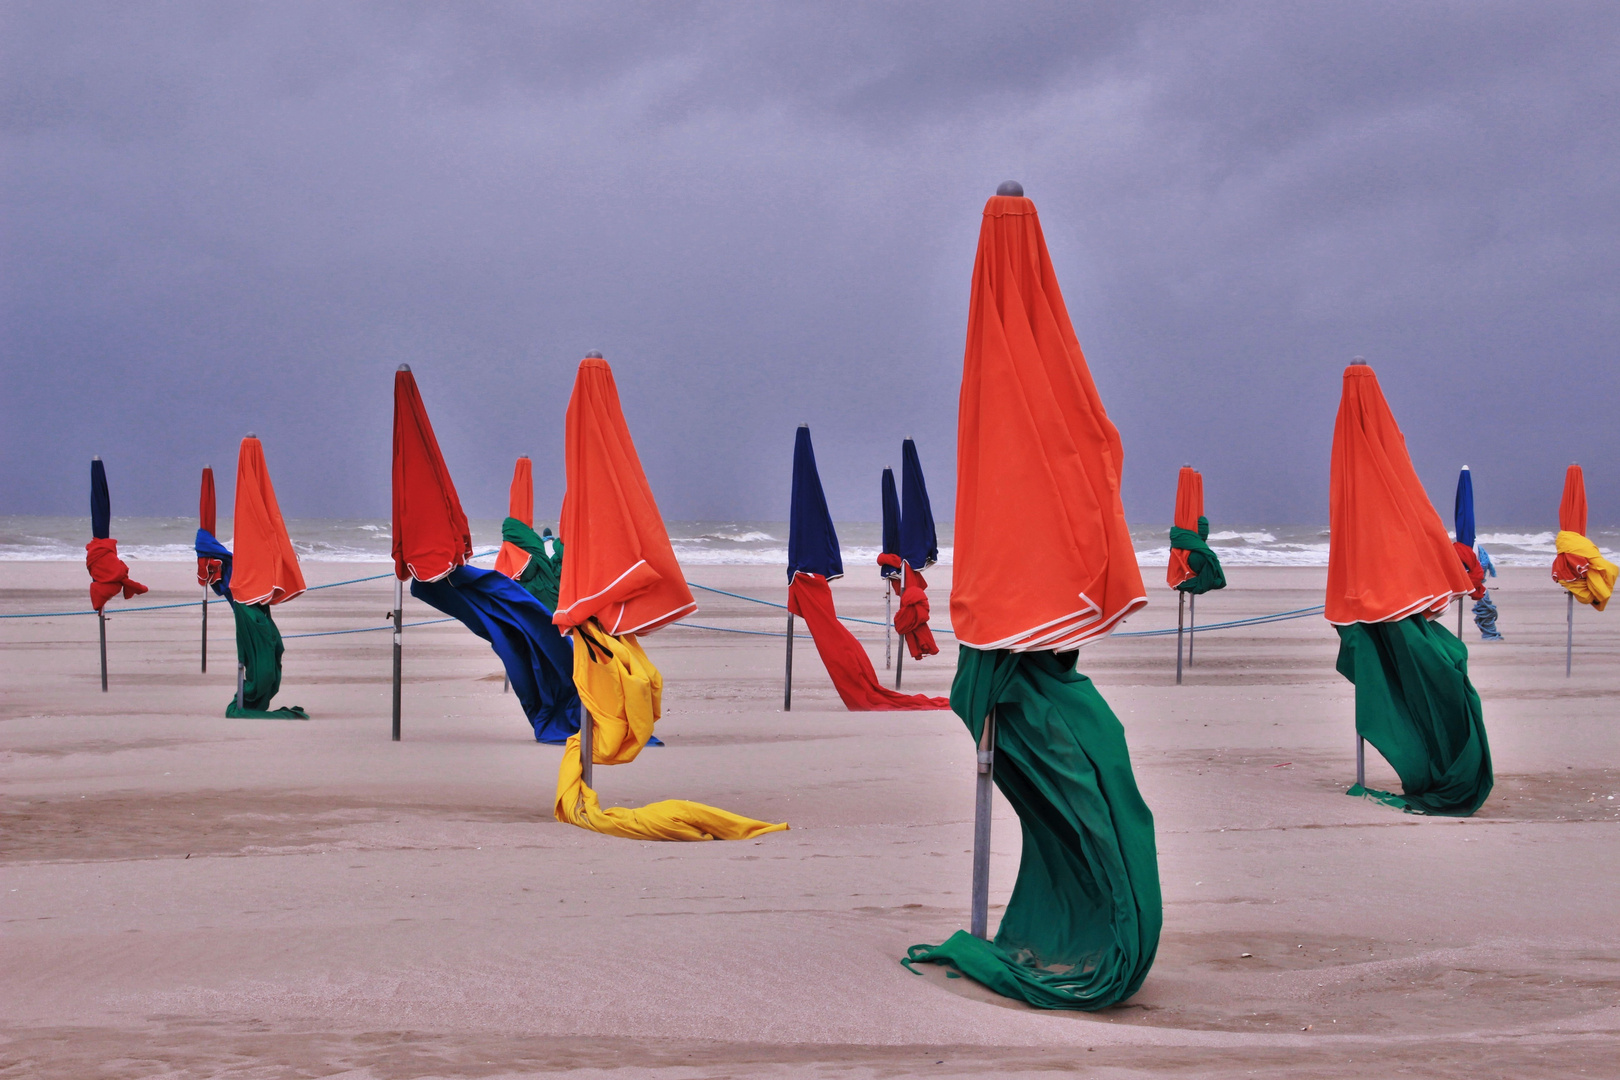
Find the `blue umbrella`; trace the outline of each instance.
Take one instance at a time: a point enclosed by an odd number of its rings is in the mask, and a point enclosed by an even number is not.
[[[843,576],[840,548],[819,477],[808,425],[801,425],[797,431],[793,462],[788,547],[788,578],[800,572],[818,574],[830,580]]]
[[[90,500],[92,531],[93,538],[100,539],[110,538],[110,498],[104,465],[98,455],[92,459]]]
[[[938,557],[937,534],[926,486],[915,445],[912,439],[906,438],[902,446],[902,513],[900,521],[900,555],[913,570],[923,570],[933,565]]]
[[[1471,548],[1475,546],[1476,538],[1476,530],[1473,489],[1470,470],[1465,465],[1460,472],[1456,490],[1454,518],[1456,542]]]
[[[900,525],[901,517],[899,497],[897,493],[892,469],[887,467],[882,470],[881,487],[882,513],[882,554],[900,555],[901,533]]]

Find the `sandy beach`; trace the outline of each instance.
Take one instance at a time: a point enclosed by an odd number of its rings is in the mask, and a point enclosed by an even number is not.
[[[792,825],[790,831],[743,843],[651,844],[602,837],[551,820],[559,748],[536,745],[490,649],[456,623],[408,629],[403,742],[389,742],[389,635],[288,638],[281,703],[306,706],[310,722],[224,720],[235,660],[228,612],[213,608],[210,672],[198,673],[197,607],[118,615],[117,607],[196,600],[193,567],[140,561],[131,567],[153,592],[110,606],[110,693],[99,692],[94,618],[0,621],[0,1077],[688,1077],[1080,1075],[1102,1077],[1559,1077],[1620,1075],[1620,614],[1577,609],[1574,677],[1563,677],[1564,596],[1540,569],[1506,569],[1495,590],[1507,642],[1483,646],[1470,622],[1471,674],[1483,698],[1498,780],[1474,819],[1421,819],[1342,794],[1353,777],[1352,688],[1333,671],[1337,637],[1321,617],[1201,635],[1185,686],[1174,686],[1174,637],[1112,639],[1086,649],[1080,660],[1126,725],[1138,781],[1156,817],[1166,925],[1155,968],[1132,1001],[1098,1014],[1045,1014],[932,968],[914,974],[898,963],[909,945],[939,941],[966,924],[974,750],[953,713],[847,713],[803,635],[796,653],[794,711],[782,713],[782,639],[671,628],[647,640],[666,681],[663,748],[596,775],[603,802],[631,805],[677,796]],[[1319,604],[1324,570],[1241,567],[1198,607],[1203,622]],[[284,635],[378,625],[392,600],[389,581],[315,591],[276,611]],[[86,608],[82,565],[0,563],[0,613]],[[702,592],[699,624],[780,631],[781,612]],[[779,569],[693,567],[694,583],[781,601]],[[1017,821],[998,796],[992,902],[1005,900],[1018,863]],[[862,567],[833,588],[843,614],[882,618],[876,575]],[[908,690],[947,693],[955,648],[942,634],[945,655],[905,668]],[[1174,626],[1174,601],[1152,569],[1149,605],[1124,630]],[[309,563],[310,585],[381,572],[381,566]],[[936,626],[948,626],[948,569],[930,575]],[[1391,770],[1369,749],[1369,785],[1395,786]],[[881,629],[859,631],[882,665]],[[407,600],[408,622],[438,614]]]

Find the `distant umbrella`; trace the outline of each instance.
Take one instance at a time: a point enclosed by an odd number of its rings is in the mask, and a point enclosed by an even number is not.
[[[899,554],[912,570],[926,570],[936,562],[938,555],[937,532],[925,481],[914,441],[908,437],[902,444],[902,469],[900,535]]]
[[[881,513],[882,519],[881,542],[881,553],[898,557],[900,553],[900,527],[901,511],[892,469],[887,467],[882,470],[881,485]],[[889,570],[884,570],[885,575],[889,574]]]
[[[1485,569],[1474,549],[1476,538],[1473,484],[1470,470],[1465,466],[1460,470],[1454,503],[1454,548],[1471,584],[1469,596],[1477,602],[1485,598]],[[1463,600],[1458,598],[1458,637],[1462,636]],[[1494,628],[1495,612],[1493,606],[1490,612],[1491,624]]]
[[[201,606],[201,629],[200,633],[201,671],[206,674],[208,654],[208,588],[219,580],[222,569],[222,560],[198,554],[197,559],[197,583],[204,588]],[[214,475],[211,466],[205,466],[202,471],[199,499],[199,536],[205,535],[212,539],[217,534],[216,519],[216,496]]]
[[[532,462],[526,454],[516,460],[509,493],[508,519],[517,521],[532,531],[534,520],[533,501]],[[517,578],[531,557],[523,549],[504,539],[494,569],[508,577]]]
[[[96,539],[110,539],[110,497],[104,465],[100,458],[96,457],[91,461],[90,505],[92,537]]]
[[[793,457],[790,502],[787,573],[790,581],[798,573],[816,574],[830,581],[842,577],[844,572],[838,540],[820,479],[808,424],[797,428]]]
[[[1587,538],[1587,503],[1583,472],[1579,464],[1571,464],[1567,470],[1559,514],[1559,530],[1555,542],[1557,554],[1552,565],[1552,578],[1568,592],[1566,644],[1566,677],[1572,673],[1573,627],[1574,602],[1578,601],[1598,611],[1604,610],[1613,592],[1620,569],[1603,557],[1598,547]]]
[[[104,465],[98,455],[91,463],[90,506],[91,512],[92,538],[86,546],[86,565],[91,580],[89,590],[91,605],[98,615],[101,685],[103,692],[108,691],[108,678],[105,605],[120,594],[126,599],[147,592],[147,587],[131,579],[128,567],[118,555],[116,540],[110,537],[110,498]]]
[[[227,717],[307,719],[309,714],[300,706],[271,709],[271,701],[280,689],[284,648],[281,634],[271,614],[271,607],[295,599],[307,589],[274,491],[260,439],[250,435],[243,439],[239,451],[233,517],[234,534],[230,585],[240,672],[240,690],[226,708]]]

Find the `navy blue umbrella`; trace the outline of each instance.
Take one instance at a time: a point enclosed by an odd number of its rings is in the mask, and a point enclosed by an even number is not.
[[[897,492],[892,469],[887,467],[882,470],[881,487],[882,515],[882,554],[900,555],[900,501]],[[884,574],[889,573],[885,567]]]
[[[1465,466],[1460,472],[1456,490],[1454,516],[1456,541],[1471,548],[1475,546],[1476,538],[1476,530],[1473,489],[1470,470]]]
[[[110,538],[110,498],[104,465],[98,455],[91,460],[90,502],[92,533],[93,538],[102,539]]]
[[[899,554],[912,569],[921,571],[934,564],[938,556],[937,533],[925,482],[914,442],[908,437],[902,444],[902,482]]]
[[[801,425],[797,431],[793,462],[788,549],[788,576],[790,581],[799,572],[818,574],[830,580],[843,576],[840,548],[818,473],[808,425]]]

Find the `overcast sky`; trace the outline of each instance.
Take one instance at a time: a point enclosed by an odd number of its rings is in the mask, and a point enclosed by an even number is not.
[[[213,462],[229,506],[237,439],[260,435],[283,508],[291,517],[387,515],[393,369],[412,364],[468,512],[498,518],[515,455],[534,456],[538,516],[551,518],[562,494],[562,416],[577,360],[597,348],[613,363],[632,431],[667,518],[785,518],[794,426],[809,422],[835,517],[877,518],[879,471],[915,436],[941,519],[951,517],[955,424],[969,281],[982,205],[1000,180],[1017,177],[1037,204],[1074,324],[1125,449],[1126,511],[1134,521],[1168,521],[1179,464],[1201,467],[1213,522],[1326,522],[1329,441],[1344,361],[1362,353],[1376,368],[1431,495],[1448,516],[1457,467],[1473,466],[1481,525],[1553,526],[1565,464],[1585,463],[1594,524],[1620,523],[1620,5],[1609,3],[878,4],[0,3],[2,236],[0,240],[0,513],[86,513],[88,457],[107,458],[116,514],[194,513],[197,469]]]

